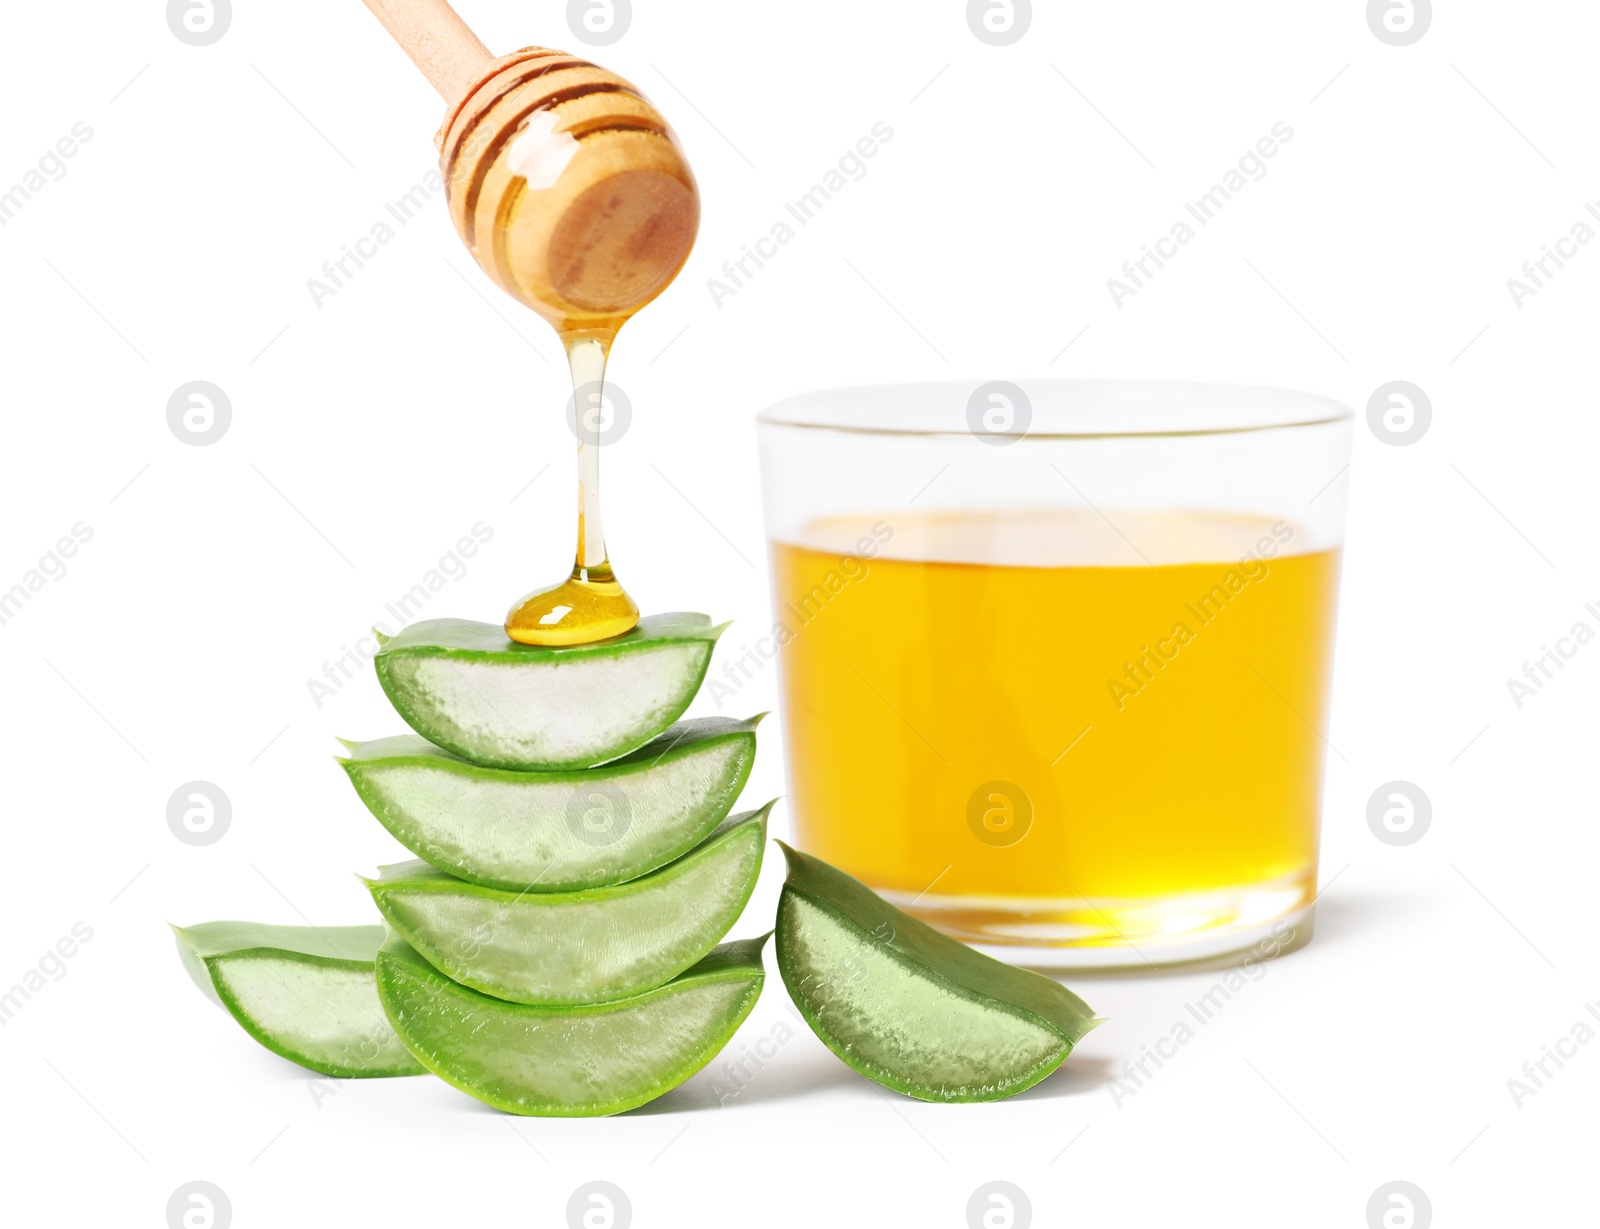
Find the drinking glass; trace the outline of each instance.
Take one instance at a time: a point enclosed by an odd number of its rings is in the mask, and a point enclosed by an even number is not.
[[[759,435],[789,791],[799,844],[945,932],[1018,963],[1060,968],[1121,966],[1284,950],[1308,937],[1316,881],[1326,722],[1353,418],[1347,407],[1318,396],[1261,388],[1140,382],[1002,382],[857,388],[799,395],[760,414]]]

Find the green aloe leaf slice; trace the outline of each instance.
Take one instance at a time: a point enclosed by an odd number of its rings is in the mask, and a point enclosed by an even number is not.
[[[225,1008],[254,1039],[272,1052],[319,1073],[345,1078],[414,1075],[426,1072],[397,1039],[379,1003],[374,978],[374,959],[386,933],[382,925],[316,928],[221,921],[174,929],[183,964],[202,992]]]
[[[749,776],[755,755],[757,717],[747,721],[713,718],[682,721],[636,751],[597,769],[533,772],[478,767],[413,735],[349,745],[351,758],[339,760],[366,806],[402,844],[437,869],[475,884],[514,891],[570,891],[620,882],[655,870],[697,845],[729,814]]]
[[[677,613],[647,617],[625,635],[588,645],[546,648],[516,644],[498,626],[454,619],[422,621],[385,640],[375,660],[379,680],[396,710],[419,735],[479,765],[504,768],[539,769],[588,768],[634,751],[681,717],[702,683],[722,627],[714,627],[704,614]]]
[[[666,983],[710,952],[738,919],[755,886],[766,842],[768,807],[731,818],[690,853],[654,873],[622,885],[561,894],[513,893],[463,883],[418,861],[387,867],[367,885],[386,920],[416,951],[452,980],[500,999],[523,1004],[578,1005],[632,997]]]
[[[765,980],[760,954],[766,938],[724,944],[666,985],[638,996],[598,1005],[557,1007],[505,1003],[458,984],[442,975],[397,934],[392,934],[376,958],[379,995],[397,1034],[427,1068],[459,1089],[499,1109],[516,1114],[544,1116],[601,1116],[636,1108],[677,1087],[717,1055],[753,1008]]]
[[[1054,980],[987,957],[888,904],[861,883],[828,864],[783,845],[789,872],[779,904],[776,947],[780,972],[794,1002],[817,1036],[851,1068],[884,1086],[923,1100],[949,1102],[998,1100],[1029,1088],[1059,1067],[1078,1040],[1101,1021],[1083,1001]]]

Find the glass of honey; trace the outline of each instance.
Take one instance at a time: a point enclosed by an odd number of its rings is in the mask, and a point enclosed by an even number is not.
[[[767,409],[758,420],[790,800],[800,845],[947,933],[1018,964],[1062,968],[1129,967],[1287,950],[1308,938],[1316,888],[1327,713],[1353,416],[1344,405],[1315,396],[1262,388],[1127,382],[881,386],[807,394]]]

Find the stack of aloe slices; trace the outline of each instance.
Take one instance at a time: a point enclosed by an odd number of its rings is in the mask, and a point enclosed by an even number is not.
[[[634,632],[599,644],[547,649],[512,644],[498,627],[455,620],[424,622],[385,642],[375,665],[386,694],[416,735],[352,744],[341,764],[365,805],[419,860],[385,868],[365,883],[388,926],[320,928],[221,922],[176,929],[182,958],[198,985],[268,1049],[320,1073],[351,1078],[432,1073],[502,1111],[541,1116],[597,1116],[633,1109],[678,1086],[715,1057],[752,1010],[764,984],[763,939],[722,943],[757,883],[771,806],[729,817],[755,760],[755,720],[680,720],[702,683],[720,630],[699,614],[645,618]],[[1098,1020],[1083,1001],[1051,979],[988,958],[899,911],[835,867],[784,846],[789,870],[777,917],[777,958],[787,990],[813,1031],[848,1066],[888,1088],[929,1101],[986,1101],[1012,1096],[1050,1075]]]
[[[352,745],[340,762],[370,812],[420,860],[387,867],[365,883],[388,927],[300,928],[221,922],[177,930],[180,950],[196,982],[267,1049],[335,1077],[436,1074],[464,1091],[512,1113],[568,1116],[607,1114],[638,1106],[675,1087],[714,1058],[752,1009],[764,983],[760,940],[719,944],[743,912],[760,872],[770,806],[729,817],[754,762],[756,720],[680,719],[700,688],[721,629],[699,614],[647,618],[631,633],[599,644],[547,649],[513,644],[497,627],[455,620],[424,622],[385,642],[375,664],[385,692],[415,734]]]

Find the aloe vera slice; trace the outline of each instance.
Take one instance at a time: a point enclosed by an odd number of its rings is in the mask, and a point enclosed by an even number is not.
[[[731,818],[691,852],[662,869],[626,884],[571,893],[513,893],[462,883],[419,861],[383,868],[379,879],[365,881],[385,919],[416,951],[453,980],[500,999],[523,1004],[576,1005],[631,997],[666,983],[710,952],[738,919],[756,884],[765,844],[768,807]]]
[[[632,998],[595,1005],[558,1007],[509,1004],[448,980],[396,934],[391,935],[376,957],[379,995],[397,1034],[427,1068],[459,1089],[501,1110],[522,1115],[578,1117],[610,1115],[646,1104],[690,1078],[722,1049],[755,1005],[765,979],[760,954],[767,937],[724,944],[666,985]]]
[[[316,928],[220,921],[174,929],[182,962],[202,992],[225,1008],[252,1037],[272,1052],[319,1073],[346,1078],[414,1075],[426,1072],[394,1035],[379,1002],[374,979],[374,959],[386,933],[382,925]]]
[[[396,710],[420,736],[475,763],[498,768],[547,769],[588,768],[634,751],[681,717],[703,682],[721,628],[701,614],[677,613],[647,617],[625,635],[587,645],[548,648],[516,644],[496,625],[449,619],[420,622],[385,640],[375,660],[378,678]]]
[[[749,776],[755,755],[758,717],[747,721],[713,718],[682,721],[631,754],[594,770],[530,772],[478,767],[413,735],[349,745],[351,758],[340,760],[357,792],[376,818],[407,848],[440,871],[478,885],[514,891],[570,891],[626,881],[655,870],[695,846],[729,814]]]
[[[781,975],[795,1004],[818,1037],[847,1065],[881,1085],[923,1100],[949,1102],[998,1100],[1029,1088],[1059,1067],[1078,1040],[1101,1022],[1081,999],[1052,979],[989,958],[891,906],[858,881],[826,863],[783,845],[789,869],[778,912],[776,948]]]

